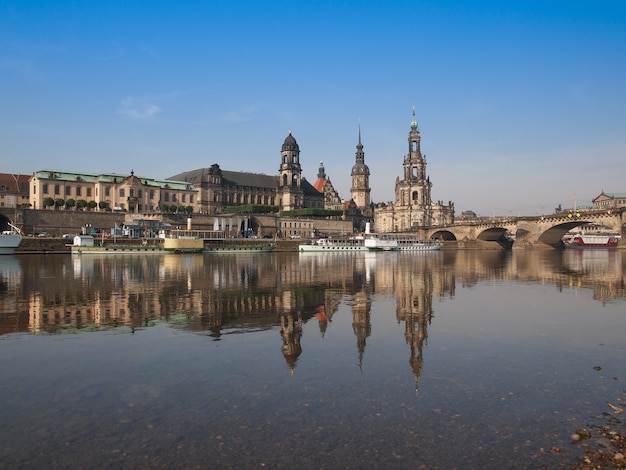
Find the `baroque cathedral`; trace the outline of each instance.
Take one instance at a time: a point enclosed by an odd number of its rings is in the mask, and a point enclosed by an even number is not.
[[[377,231],[382,233],[389,232],[409,232],[428,227],[448,225],[454,223],[454,205],[451,201],[445,206],[441,200],[433,204],[431,197],[432,182],[426,172],[426,156],[421,153],[421,136],[415,116],[415,110],[413,110],[413,116],[408,137],[409,150],[403,161],[403,178],[397,177],[395,184],[395,202],[390,204],[377,204],[374,209],[374,224]]]

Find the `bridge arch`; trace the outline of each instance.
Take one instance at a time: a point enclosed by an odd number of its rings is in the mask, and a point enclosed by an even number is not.
[[[8,230],[9,228],[9,224],[11,221],[10,219],[1,213],[0,214],[0,231]]]
[[[494,241],[496,242],[505,240],[509,231],[503,227],[491,227],[484,230],[479,233],[477,237],[478,240],[489,241]]]
[[[451,231],[443,229],[439,230],[437,230],[432,233],[429,238],[430,240],[449,241],[457,241],[457,238],[455,234]]]

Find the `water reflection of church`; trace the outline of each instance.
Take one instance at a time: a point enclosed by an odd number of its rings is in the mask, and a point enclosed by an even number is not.
[[[409,365],[414,376],[417,392],[424,363],[424,351],[430,325],[434,316],[433,299],[454,295],[456,283],[467,286],[487,278],[541,279],[545,282],[551,275],[556,285],[570,285],[574,279],[579,285],[597,274],[612,296],[624,294],[621,264],[609,259],[603,264],[596,261],[592,265],[598,272],[590,271],[584,260],[564,258],[569,270],[546,270],[533,263],[531,257],[525,257],[526,264],[511,264],[510,254],[486,253],[441,252],[430,256],[420,256],[417,264],[415,254],[334,254],[306,256],[290,254],[210,257],[168,255],[136,258],[64,257],[60,263],[50,263],[39,257],[12,258],[14,265],[5,262],[0,268],[0,311],[16,313],[0,317],[0,334],[22,331],[43,332],[90,331],[122,325],[136,329],[163,322],[219,340],[234,334],[267,331],[277,332],[277,345],[289,370],[294,372],[302,355],[307,353],[303,336],[314,331],[323,336],[333,329],[333,317],[341,310],[350,312],[355,355],[361,368],[366,360],[367,343],[372,333],[372,315],[378,315],[376,296],[394,297],[395,301],[395,319],[403,328]]]
[[[445,279],[434,279],[429,263],[437,263],[440,257],[434,256],[408,273],[401,256],[361,256],[319,257],[277,256],[265,259],[250,257],[214,257],[209,264],[203,257],[169,255],[139,258],[131,261],[123,258],[73,257],[64,264],[25,266],[20,274],[19,266],[13,283],[21,289],[13,309],[20,312],[22,329],[37,332],[85,331],[125,325],[134,329],[147,327],[159,321],[165,321],[219,340],[230,334],[279,329],[280,348],[288,369],[295,372],[300,356],[306,353],[302,345],[305,324],[316,325],[318,333],[323,336],[332,326],[333,317],[340,307],[349,308],[352,314],[352,327],[359,366],[363,364],[368,339],[371,334],[372,297],[376,294],[396,295],[396,321],[405,323],[405,337],[410,350],[409,361],[417,382],[423,363],[423,345],[428,336],[427,329],[432,317],[432,297],[434,291],[447,292],[452,288]],[[57,282],[41,283],[39,276],[53,278]]]

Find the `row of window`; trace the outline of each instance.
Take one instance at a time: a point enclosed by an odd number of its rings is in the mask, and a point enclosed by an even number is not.
[[[78,197],[82,196],[83,190],[82,186],[77,186],[73,187],[69,185],[65,185],[64,190],[66,196],[72,196],[72,189],[74,189],[74,195]],[[143,197],[143,189],[138,189],[130,188],[128,197],[142,199]],[[177,198],[176,193],[171,194],[166,192],[162,194],[164,201],[169,202],[169,201],[176,202]],[[111,197],[111,186],[104,186],[104,197],[107,198]],[[126,198],[126,188],[121,188],[118,190],[119,198]],[[54,192],[53,194],[57,196],[61,194],[61,190],[60,185],[56,184],[54,187]],[[45,183],[42,186],[43,195],[49,194],[49,184]],[[85,197],[92,197],[92,188],[88,186],[85,190]],[[155,190],[150,190],[148,194],[150,200],[155,200]],[[181,194],[181,202],[186,204],[187,200],[186,194]],[[189,203],[193,203],[193,195],[189,195]],[[33,188],[33,193],[36,194],[36,185]],[[97,187],[96,189],[96,197],[97,195]]]
[[[233,204],[248,204],[271,205],[275,205],[275,197],[266,195],[258,195],[234,193],[228,193],[223,195],[223,203],[232,205]],[[213,198],[215,203],[220,203],[220,193],[214,193]]]
[[[603,208],[616,207],[621,207],[625,205],[626,205],[626,199],[611,199],[609,200],[605,200],[596,202],[594,205],[597,207]]]

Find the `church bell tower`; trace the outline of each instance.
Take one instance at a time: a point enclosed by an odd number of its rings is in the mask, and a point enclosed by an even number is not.
[[[280,206],[282,210],[291,210],[302,207],[303,203],[303,191],[301,185],[301,166],[299,160],[299,147],[290,130],[281,148],[281,162],[279,170],[279,188]]]
[[[425,208],[431,204],[431,184],[426,172],[426,158],[422,155],[420,146],[421,140],[420,132],[418,126],[415,116],[415,107],[408,137],[409,151],[403,162],[404,174],[403,184],[396,188],[396,201],[402,201],[405,205],[416,206],[419,208]],[[400,189],[401,193],[397,194]]]
[[[361,142],[361,135],[360,126],[359,124],[358,142],[355,155],[355,163],[352,168],[351,175],[352,181],[352,185],[350,190],[351,196],[358,208],[362,209],[370,206],[370,197],[371,189],[369,186],[369,181],[370,171],[364,160],[363,146]]]

